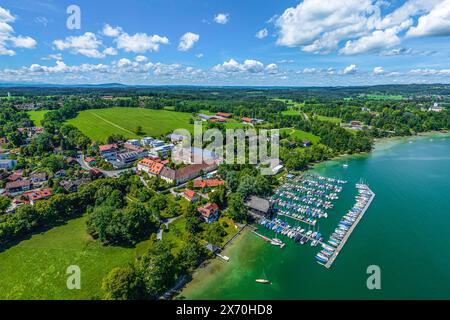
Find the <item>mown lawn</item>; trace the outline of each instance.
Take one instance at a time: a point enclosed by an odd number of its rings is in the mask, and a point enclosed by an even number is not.
[[[48,110],[43,110],[39,111],[29,111],[28,113],[30,117],[30,118],[36,126],[41,126],[41,122],[44,118],[45,114],[49,112]]]
[[[308,140],[314,143],[318,143],[320,140],[321,139],[317,136],[311,133],[305,131],[288,128],[284,128],[286,129],[280,129],[280,134],[286,133],[293,137],[294,137],[300,140]]]
[[[113,268],[133,262],[137,254],[144,252],[149,243],[148,241],[140,244],[135,248],[104,247],[100,242],[92,239],[86,232],[86,216],[69,221],[66,225],[55,228],[43,234],[35,235],[28,240],[23,241],[17,245],[0,253],[0,299],[89,299],[102,298],[101,285],[102,280]],[[81,270],[81,290],[68,290],[66,284],[67,278],[66,269],[72,265],[78,265]]]
[[[67,122],[75,126],[94,141],[103,142],[112,134],[120,134],[124,136],[128,139],[146,136],[160,137],[162,135],[168,134],[172,132],[176,129],[192,129],[193,125],[188,123],[192,116],[190,113],[185,113],[162,110],[156,110],[137,108],[123,108],[118,107],[114,108],[85,110],[79,113],[78,117]],[[138,125],[142,127],[143,134],[139,136],[134,132]]]

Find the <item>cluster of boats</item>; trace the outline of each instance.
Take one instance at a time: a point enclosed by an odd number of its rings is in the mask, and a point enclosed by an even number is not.
[[[338,195],[342,190],[342,186],[346,181],[314,175],[308,175],[303,177],[300,181],[289,182],[283,185],[272,198],[274,205],[274,209],[281,215],[291,217],[314,226],[317,222],[316,219],[327,218],[329,214],[325,211],[334,208],[332,201],[339,199]]]
[[[263,218],[258,221],[258,224],[267,228],[268,229],[292,239],[297,243],[304,244],[311,240],[311,246],[317,246],[317,244],[323,240],[321,233],[317,231],[309,230],[308,231],[304,229],[299,226],[291,226],[286,222],[279,219],[269,220]]]
[[[356,223],[362,214],[364,214],[369,202],[374,195],[367,185],[361,184],[357,184],[358,194],[356,197],[356,204],[351,208],[347,214],[343,216],[337,227],[331,235],[327,243],[322,244],[322,250],[316,255],[316,259],[318,263],[325,265],[329,260],[341,243],[348,235],[352,226]]]

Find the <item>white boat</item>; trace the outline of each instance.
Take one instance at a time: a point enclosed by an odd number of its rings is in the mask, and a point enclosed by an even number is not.
[[[255,281],[258,283],[265,284],[269,284],[272,283],[268,280],[264,279],[257,279]]]

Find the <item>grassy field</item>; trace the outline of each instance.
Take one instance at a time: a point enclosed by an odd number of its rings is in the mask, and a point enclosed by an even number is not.
[[[293,129],[289,128],[284,128],[286,129],[280,129],[280,133],[283,134],[283,132],[288,134],[300,140],[309,140],[314,143],[318,143],[320,140],[321,139],[317,136],[311,133],[300,130]]]
[[[104,276],[115,267],[124,266],[133,261],[137,254],[143,253],[149,242],[144,242],[134,248],[103,247],[101,243],[92,239],[86,232],[86,216],[69,221],[66,225],[55,228],[43,234],[36,235],[27,240],[23,241],[17,245],[0,253],[0,299],[89,299],[101,297],[101,283]],[[68,290],[66,286],[67,277],[66,268],[72,265],[78,265],[81,270],[81,290]]]
[[[401,95],[393,95],[375,94],[362,94],[358,96],[364,98],[371,100],[403,100],[403,96]]]
[[[189,124],[189,121],[192,117],[190,113],[183,113],[164,110],[156,110],[137,108],[109,108],[107,109],[95,109],[83,111],[74,119],[67,122],[75,126],[94,141],[103,142],[112,134],[120,134],[128,138],[140,138],[134,133],[135,127],[142,126],[143,136],[147,136],[160,137],[161,135],[168,134],[177,128],[192,129],[193,125]]]
[[[340,124],[342,121],[342,119],[335,117],[329,117],[320,115],[316,115],[316,118],[321,121],[327,121],[332,122],[338,124]]]
[[[41,126],[41,122],[44,118],[44,115],[50,111],[47,110],[43,110],[39,111],[29,111],[28,113],[30,117],[30,118],[36,126]]]

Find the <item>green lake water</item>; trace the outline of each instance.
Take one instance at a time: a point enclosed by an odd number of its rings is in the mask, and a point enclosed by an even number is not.
[[[270,245],[250,233],[245,233],[224,251],[232,259],[228,264],[216,259],[206,268],[196,272],[193,280],[181,294],[187,299],[450,299],[450,137],[437,136],[395,140],[379,143],[371,154],[332,161],[320,165],[313,171],[326,176],[349,180],[327,219],[319,221],[320,231],[327,238],[340,219],[354,204],[355,184],[362,178],[376,194],[376,198],[351,236],[330,270],[316,263],[313,256],[321,249],[298,244],[282,236],[287,245],[282,249]],[[368,277],[367,268],[372,265],[380,266],[381,273],[381,290],[369,290],[366,283]],[[264,285],[254,282],[259,278],[269,279],[273,284]],[[270,231],[264,230],[264,234],[275,235]],[[348,168],[343,167],[344,162],[348,164]]]

